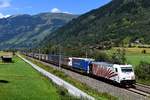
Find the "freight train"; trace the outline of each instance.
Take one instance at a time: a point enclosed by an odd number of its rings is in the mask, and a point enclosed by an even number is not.
[[[96,76],[97,77],[102,78],[113,81],[122,85],[131,85],[135,84],[136,80],[135,79],[134,69],[133,69],[132,65],[125,65],[113,64],[105,62],[98,62],[93,59],[87,58],[69,57],[62,56],[49,54],[45,54],[31,53],[23,53],[26,55],[30,57],[31,57],[50,63],[56,65],[61,65],[61,67],[66,67],[72,70],[79,71],[84,73],[88,75]]]

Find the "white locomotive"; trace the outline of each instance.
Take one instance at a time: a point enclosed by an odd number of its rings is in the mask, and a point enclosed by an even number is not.
[[[92,72],[91,73],[96,76],[102,77],[116,82],[120,84],[125,84],[123,85],[127,84],[125,85],[131,85],[135,83],[135,76],[134,71],[132,65],[125,65],[111,64],[103,62],[92,62],[91,69]]]

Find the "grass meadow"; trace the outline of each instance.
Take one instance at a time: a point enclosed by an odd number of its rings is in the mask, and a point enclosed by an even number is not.
[[[72,97],[71,97],[65,89],[58,87],[49,80],[48,79],[44,77],[36,71],[29,65],[23,61],[19,58],[17,57],[13,57],[14,63],[4,64],[0,64],[0,100],[61,100],[76,99]]]
[[[126,52],[126,57],[128,65],[129,64],[131,64],[135,67],[139,65],[141,61],[145,61],[150,63],[150,48],[124,48]],[[109,53],[115,52],[116,49],[120,49],[118,48],[113,48],[113,49],[106,51]],[[141,51],[146,50],[146,54],[141,53],[143,52]]]

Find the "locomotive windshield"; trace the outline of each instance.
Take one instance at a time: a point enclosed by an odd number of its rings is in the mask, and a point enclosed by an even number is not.
[[[121,70],[123,72],[133,72],[133,71],[132,67],[122,67]]]

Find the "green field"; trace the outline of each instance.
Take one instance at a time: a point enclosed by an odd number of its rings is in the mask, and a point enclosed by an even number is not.
[[[150,54],[128,54],[126,55],[127,61],[130,65],[131,64],[135,67],[139,65],[141,61],[145,61],[150,63]]]
[[[0,100],[60,100],[64,99],[64,100],[69,98],[70,99],[74,99],[74,98],[69,96],[65,89],[60,88],[55,85],[50,81],[46,78],[41,75],[37,72],[29,65],[23,61],[19,58],[17,57],[13,57],[14,63],[6,64],[0,64]]]
[[[131,64],[135,67],[139,65],[141,61],[145,61],[150,63],[150,48],[124,48],[126,52],[126,57],[128,65],[129,64]],[[110,54],[116,51],[116,49],[120,49],[118,47],[117,48],[113,48],[113,49],[106,51]],[[146,50],[146,54],[141,53],[143,52],[141,51]]]

